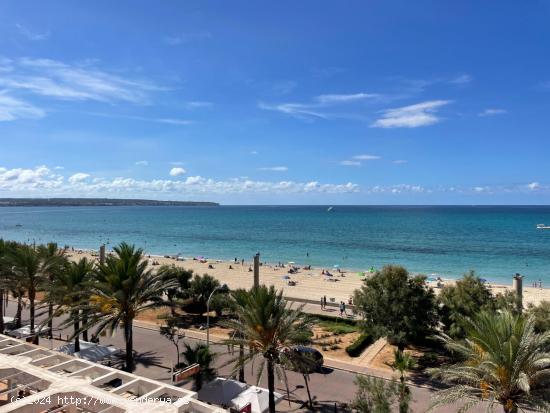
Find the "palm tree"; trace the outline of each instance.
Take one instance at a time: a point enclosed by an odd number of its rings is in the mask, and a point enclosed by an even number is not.
[[[500,313],[481,312],[475,319],[467,319],[465,323],[466,337],[464,341],[458,341],[446,335],[439,336],[446,348],[462,360],[455,365],[430,370],[433,376],[451,384],[450,388],[437,392],[432,401],[432,408],[466,399],[464,410],[486,400],[489,409],[493,409],[495,405],[501,404],[506,413],[516,413],[521,406],[550,409],[550,353],[548,347],[550,332],[538,334],[534,331],[534,318],[511,314],[508,310]]]
[[[53,283],[56,275],[63,271],[66,260],[64,249],[59,249],[57,243],[49,243],[46,245],[40,245],[37,250],[42,262],[41,263],[42,266],[41,271],[45,279],[46,286]],[[52,337],[53,331],[53,321],[54,303],[50,300],[48,300],[48,326],[50,338]]]
[[[405,375],[406,371],[412,369],[416,364],[414,360],[409,353],[407,353],[397,348],[394,352],[394,362],[392,366],[395,370],[399,371],[400,375],[400,383],[398,388],[399,410],[400,413],[405,413],[409,412],[410,390],[405,383]]]
[[[29,313],[31,334],[34,334],[35,326],[35,306],[36,294],[38,290],[42,285],[41,258],[36,249],[26,245],[20,245],[12,251],[8,259],[8,265],[12,265],[12,272],[15,279],[16,291],[18,298],[18,312],[19,310],[23,293],[26,292],[29,300]],[[20,314],[18,320],[20,324]]]
[[[73,324],[74,334],[75,352],[80,351],[80,342],[79,338],[81,331],[80,326],[80,322],[82,318],[79,314],[81,304],[87,304],[89,301],[89,292],[90,282],[93,276],[94,264],[83,257],[79,262],[67,262],[64,267],[62,272],[57,273],[51,285],[48,289],[48,302],[60,305],[59,310],[53,313],[51,317],[58,315],[62,312],[68,311],[70,315],[69,320],[63,324]]]
[[[130,372],[134,370],[133,339],[133,322],[137,315],[146,310],[167,305],[167,302],[163,300],[163,295],[166,290],[176,286],[176,280],[168,280],[160,274],[152,272],[148,267],[148,262],[144,257],[143,250],[123,242],[114,249],[116,255],[107,257],[105,263],[98,266],[96,272],[96,281],[90,285],[90,304],[84,304],[81,309],[89,318],[88,323],[81,328],[88,328],[94,325],[97,326],[96,335],[105,330],[113,332],[121,325],[124,330],[126,353],[125,358],[126,370]]]
[[[216,357],[216,354],[211,352],[208,345],[200,343],[193,347],[186,343],[184,343],[184,350],[181,354],[187,366],[191,366],[193,364],[198,364],[200,367],[199,372],[194,375],[194,380],[195,390],[201,390],[203,383],[213,380],[216,376],[216,370],[211,367]]]
[[[162,275],[169,280],[177,280],[177,286],[170,288],[166,291],[167,298],[170,303],[171,316],[177,315],[175,311],[178,301],[186,297],[187,294],[190,287],[190,281],[193,275],[193,270],[189,270],[173,265],[163,265],[158,269],[158,273]]]
[[[280,353],[299,341],[303,330],[311,327],[310,321],[305,317],[302,311],[303,305],[297,309],[289,308],[281,293],[277,292],[274,287],[261,286],[253,288],[245,294],[241,293],[231,295],[235,307],[236,319],[227,321],[225,325],[235,331],[239,331],[242,335],[226,340],[227,344],[248,346],[249,352],[234,359],[234,373],[244,364],[254,359],[259,355],[263,356],[257,379],[260,380],[265,367],[267,367],[267,373],[269,396],[269,413],[275,413],[275,400],[274,396],[275,384],[275,370],[280,362]]]
[[[4,320],[4,301],[5,289],[9,283],[8,279],[11,274],[9,266],[7,263],[6,258],[8,254],[9,244],[2,239],[0,239],[0,334],[3,334],[5,329]]]

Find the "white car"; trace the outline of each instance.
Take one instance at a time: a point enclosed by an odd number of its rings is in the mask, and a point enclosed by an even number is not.
[[[31,336],[31,329],[30,325],[27,325],[20,328],[7,332],[6,334],[12,337],[20,339],[23,339]],[[49,330],[49,328],[47,327],[43,328],[39,331],[38,327],[36,325],[35,327],[35,333],[39,333],[41,335],[47,334]]]

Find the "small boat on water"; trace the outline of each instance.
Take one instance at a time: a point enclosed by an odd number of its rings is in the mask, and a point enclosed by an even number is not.
[[[332,206],[328,208],[327,211],[328,212],[332,212],[334,209]]]
[[[537,224],[536,228],[539,229],[550,229],[550,226],[543,224]]]

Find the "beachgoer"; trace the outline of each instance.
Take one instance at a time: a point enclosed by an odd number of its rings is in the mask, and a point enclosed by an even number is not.
[[[324,301],[323,297],[321,297],[320,302],[321,310],[324,310]]]
[[[233,269],[232,265],[229,265],[229,269],[232,270]]]
[[[234,261],[236,264],[238,260],[235,256]]]
[[[323,306],[326,310],[327,299],[326,295],[324,295],[323,298]]]
[[[340,317],[344,317],[343,316],[345,310],[345,306],[343,301],[341,301],[339,306],[340,316]]]
[[[241,260],[241,265],[244,265],[244,259]]]
[[[252,272],[253,271],[251,266],[250,268],[249,266],[248,272]]]
[[[342,308],[343,314],[347,316],[346,307],[346,305],[343,301],[342,304]]]

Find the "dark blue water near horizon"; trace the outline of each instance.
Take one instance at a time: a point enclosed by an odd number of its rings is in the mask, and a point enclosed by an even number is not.
[[[80,248],[97,248],[102,242],[111,246],[122,241],[134,243],[152,254],[181,254],[185,256],[202,255],[219,259],[249,258],[258,251],[262,253],[262,260],[270,262],[287,261],[326,267],[337,265],[347,268],[361,270],[392,263],[404,265],[412,272],[457,277],[472,269],[489,280],[509,283],[511,275],[518,272],[526,276],[526,283],[541,279],[546,287],[550,284],[550,230],[537,230],[536,225],[540,223],[550,224],[550,206],[336,206],[332,212],[327,211],[328,206],[240,206],[194,207],[163,206],[158,207],[0,207],[0,237],[25,242],[43,243],[51,241]]]

